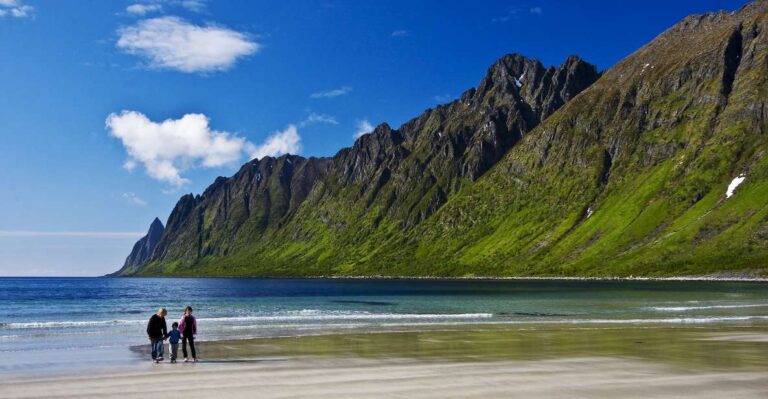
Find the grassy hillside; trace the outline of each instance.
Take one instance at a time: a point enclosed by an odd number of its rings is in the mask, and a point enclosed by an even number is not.
[[[761,275],[768,273],[768,144],[765,119],[768,96],[768,14],[765,2],[756,2],[735,13],[716,13],[688,17],[606,72],[596,82],[513,142],[504,155],[480,176],[458,174],[444,180],[434,159],[453,147],[431,146],[429,151],[409,148],[397,157],[397,164],[423,172],[398,174],[375,169],[363,179],[342,179],[340,173],[318,181],[293,213],[258,239],[247,240],[231,252],[204,255],[192,260],[158,259],[146,266],[139,274],[232,275],[274,275],[529,276],[664,276],[730,273]],[[480,130],[484,123],[461,123],[494,112],[494,103],[483,107],[419,122],[420,145],[438,141],[448,122]],[[736,176],[746,177],[729,198],[725,192]]]

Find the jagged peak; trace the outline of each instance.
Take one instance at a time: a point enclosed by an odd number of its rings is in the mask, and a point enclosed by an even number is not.
[[[478,87],[478,91],[482,91],[483,88],[487,89],[493,84],[517,78],[529,70],[534,69],[543,69],[542,63],[538,60],[529,58],[517,53],[512,53],[504,55],[500,58],[489,67],[485,76]]]
[[[527,57],[518,53],[509,53],[500,58],[490,66],[486,75],[491,75],[496,72],[504,72],[521,73],[528,69],[534,68],[539,69],[545,68],[539,59]],[[547,68],[569,68],[574,65],[583,64],[594,67],[594,65],[586,61],[580,56],[575,54],[571,54],[561,64],[548,66]]]
[[[537,64],[541,65],[541,63],[538,59],[530,58],[518,53],[508,53],[500,58],[492,64],[488,71],[492,70],[505,67],[507,68],[517,66],[522,66],[528,64]]]
[[[399,133],[395,130],[386,122],[383,122],[378,125],[370,132],[362,135],[356,139],[353,147],[363,147],[368,145],[373,142],[391,142],[394,144],[399,144],[402,140]],[[344,152],[344,148],[343,150],[339,152]]]
[[[384,134],[391,133],[392,130],[389,124],[385,122],[382,122],[374,128],[373,133],[376,134]]]
[[[164,226],[160,219],[157,217],[156,216],[150,226],[150,230],[151,230],[158,227],[163,228]]]
[[[305,157],[295,154],[285,153],[280,155],[274,156],[270,155],[266,155],[260,158],[254,158],[247,162],[247,164],[255,164],[257,165],[261,163],[272,163],[283,160],[288,159],[300,159],[298,158],[304,159]]]
[[[214,181],[214,182],[207,187],[203,193],[203,196],[206,196],[222,187],[228,182],[229,178],[222,176],[218,176]]]
[[[566,59],[560,66],[560,67],[565,68],[570,68],[583,64],[594,67],[594,65],[586,61],[582,58],[579,56],[575,54],[570,54]]]
[[[538,59],[529,58],[517,53],[511,53],[503,56],[491,65],[475,91],[467,91],[461,96],[461,101],[465,101],[478,93],[482,95],[495,87],[503,87],[507,90],[515,90],[522,91],[524,85],[528,82],[536,80],[536,84],[540,84],[543,76],[564,71],[574,73],[581,69],[592,75],[599,75],[596,66],[585,61],[577,55],[569,55],[560,65],[544,67]]]
[[[189,193],[181,196],[177,202],[177,208],[179,204],[181,204],[189,202],[195,202],[198,196],[197,196],[193,193]]]

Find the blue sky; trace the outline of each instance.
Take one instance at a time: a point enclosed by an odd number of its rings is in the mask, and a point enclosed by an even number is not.
[[[490,1],[468,2],[432,1],[306,1],[256,2],[188,0],[125,1],[0,0],[0,187],[0,275],[99,275],[115,270],[156,215],[164,222],[180,194],[201,192],[218,175],[230,176],[249,158],[288,151],[307,156],[328,156],[353,143],[356,132],[385,121],[395,126],[477,84],[490,64],[504,54],[515,52],[539,59],[546,65],[561,63],[571,53],[606,69],[688,14],[741,7],[744,1]]]

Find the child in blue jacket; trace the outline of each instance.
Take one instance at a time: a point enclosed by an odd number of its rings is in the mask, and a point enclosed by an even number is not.
[[[172,325],[172,331],[168,335],[170,345],[171,349],[171,363],[176,363],[176,361],[178,350],[179,342],[181,334],[179,330],[179,325],[176,321]]]

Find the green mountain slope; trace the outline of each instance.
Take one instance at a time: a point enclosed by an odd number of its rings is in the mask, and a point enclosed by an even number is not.
[[[453,103],[430,110],[394,131],[384,124],[329,160],[291,157],[253,161],[230,179],[221,178],[201,196],[185,196],[177,206],[150,261],[136,274],[233,275],[389,275],[449,276],[484,275],[695,275],[730,272],[763,274],[768,268],[768,147],[765,129],[768,65],[768,6],[758,1],[734,13],[715,13],[688,17],[599,77],[593,67],[572,56],[561,67],[545,69],[538,62],[510,55],[497,62],[480,84]],[[284,165],[290,161],[303,164],[294,168],[277,167],[265,184],[244,172],[259,165]],[[726,190],[738,175],[746,177],[728,198]]]
[[[768,163],[765,126],[768,67],[768,24],[765,3],[756,3],[736,13],[718,13],[689,17],[614,67],[574,101],[548,119],[514,149],[489,174],[453,200],[425,224],[408,236],[417,265],[434,265],[440,274],[565,275],[677,275],[706,274],[732,270],[763,272],[768,264]],[[728,184],[742,173],[746,178],[730,198],[725,197]]]

